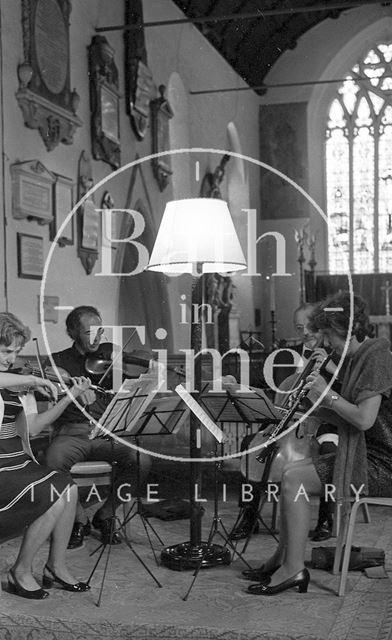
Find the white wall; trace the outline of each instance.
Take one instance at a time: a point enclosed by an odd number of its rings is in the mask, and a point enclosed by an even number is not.
[[[3,85],[5,134],[4,139],[5,175],[4,187],[7,228],[7,265],[8,309],[22,317],[36,335],[40,338],[37,304],[40,281],[17,278],[16,232],[44,236],[46,253],[49,248],[48,228],[37,223],[12,219],[10,165],[19,161],[38,159],[50,170],[67,176],[76,180],[78,159],[83,149],[91,156],[89,93],[87,59],[87,49],[96,27],[123,23],[123,2],[108,0],[73,0],[70,27],[71,89],[75,87],[81,98],[78,114],[84,125],[76,131],[73,145],[61,144],[48,153],[38,132],[25,127],[15,96],[18,87],[17,66],[23,59],[23,45],[21,19],[21,0],[2,3],[2,48],[4,59]],[[236,125],[245,154],[257,158],[258,151],[257,134],[258,98],[253,92],[192,96],[188,93],[191,89],[244,85],[232,69],[192,25],[148,29],[145,33],[148,61],[156,86],[162,83],[168,85],[171,75],[177,73],[187,93],[189,113],[188,129],[190,146],[228,149],[227,125],[231,120]],[[101,310],[106,324],[115,323],[118,313],[118,283],[116,278],[87,276],[77,255],[75,246],[56,249],[45,294],[60,296],[60,305],[96,304]],[[137,141],[125,111],[123,33],[119,31],[105,34],[115,53],[115,59],[119,72],[121,98],[120,105],[121,153],[122,165],[152,153],[150,127],[143,141]],[[141,169],[157,227],[166,202],[173,197],[172,184],[161,194],[153,177],[150,163],[146,161]],[[169,282],[175,349],[187,345],[187,333],[178,331],[179,311],[179,293],[190,284],[183,277]],[[145,21],[183,17],[181,13],[169,0],[148,0],[144,1]],[[192,195],[198,195],[199,185],[194,172],[195,160],[199,160],[201,178],[207,169],[214,169],[222,155],[200,153],[189,161],[186,170],[191,173],[181,183],[189,182]],[[129,170],[95,194],[98,207],[104,190],[110,189],[116,207],[124,207],[127,198],[130,176]],[[60,312],[59,324],[47,324],[47,330],[52,351],[68,345],[63,326],[65,312]],[[258,207],[258,172],[249,167],[250,206]],[[100,161],[93,161],[94,184],[112,172],[110,166]],[[144,194],[142,180],[139,175],[131,205]],[[247,328],[254,309],[242,309],[244,320],[243,328]],[[247,299],[250,305],[252,299],[250,283],[245,283],[248,290]],[[226,181],[221,185],[225,196],[228,187]],[[237,212],[233,212],[234,219],[238,220]],[[101,270],[98,262],[95,273]]]

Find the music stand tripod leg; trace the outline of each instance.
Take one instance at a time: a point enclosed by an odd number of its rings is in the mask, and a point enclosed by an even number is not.
[[[143,560],[133,548],[128,538],[121,522],[116,515],[115,492],[115,487],[117,472],[117,461],[113,459],[114,457],[114,441],[111,437],[112,461],[112,466],[110,490],[111,500],[111,508],[112,512],[111,517],[111,523],[109,537],[109,541],[111,541],[115,531],[119,532],[128,547],[160,588],[162,586]],[[87,584],[89,584],[100,562],[107,547],[109,546],[106,559],[97,602],[95,606],[100,607],[110,558],[112,545],[107,542],[102,542],[95,550],[90,553],[90,556],[94,555],[97,551],[101,550],[98,558],[93,568],[87,581]],[[115,528],[115,522],[119,525]]]
[[[143,504],[141,500],[140,457],[139,439],[136,435],[135,439],[136,445],[136,498],[131,508],[123,520],[124,531],[126,532],[126,525],[130,523],[137,515],[140,518],[147,536],[151,550],[153,554],[157,567],[159,563],[148,528],[152,531],[159,543],[164,547],[164,543],[159,535],[149,520],[144,514],[143,509]]]
[[[233,553],[239,557],[250,570],[252,568],[247,561],[243,558],[242,554],[236,548],[234,544],[230,541],[229,534],[223,523],[221,516],[219,514],[218,489],[218,472],[222,465],[222,461],[217,460],[218,454],[218,444],[216,441],[214,453],[215,458],[214,465],[214,515],[212,521],[206,546],[207,550],[211,545],[215,536],[218,535],[224,540],[224,547],[229,546]],[[193,574],[193,578],[187,592],[183,598],[184,602],[187,600],[199,573],[202,567],[205,554],[203,554]],[[219,529],[219,525],[223,529],[224,535]],[[221,443],[221,457],[223,450],[223,446]],[[230,557],[229,561],[223,564],[230,564],[231,560]]]

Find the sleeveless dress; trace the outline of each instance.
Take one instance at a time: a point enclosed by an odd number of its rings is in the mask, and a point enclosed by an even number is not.
[[[73,484],[71,477],[66,474],[57,472],[39,464],[28,456],[23,449],[23,443],[16,430],[15,419],[23,409],[18,397],[10,394],[7,390],[1,388],[0,393],[4,402],[4,413],[3,422],[0,429],[0,539],[13,537],[22,533],[25,528],[42,515],[54,504],[65,489]]]

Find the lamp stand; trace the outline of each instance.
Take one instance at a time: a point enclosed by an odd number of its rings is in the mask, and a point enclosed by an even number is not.
[[[198,459],[202,457],[200,421],[191,411],[190,422],[190,486],[189,490],[190,502],[190,540],[164,549],[161,554],[161,564],[170,569],[180,571],[211,567],[230,563],[231,559],[230,550],[226,547],[214,544],[210,544],[202,541],[201,529],[202,509],[196,498],[196,488],[197,495],[201,495],[201,465]],[[191,348],[194,354],[200,353],[202,346],[202,320],[199,321],[199,312],[203,299],[203,289],[202,264],[198,263],[196,273],[192,280],[192,315],[196,311],[196,321],[192,316],[191,333]],[[199,393],[202,385],[202,361],[200,355],[194,361],[194,387]]]

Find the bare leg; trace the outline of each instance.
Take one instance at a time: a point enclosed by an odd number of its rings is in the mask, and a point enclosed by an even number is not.
[[[320,495],[322,486],[311,459],[290,464],[284,471],[282,481],[282,493],[281,498],[282,502],[283,524],[284,528],[283,533],[286,543],[283,563],[280,569],[274,573],[269,584],[273,586],[293,576],[304,568],[304,559],[310,519],[310,495]]]
[[[21,586],[28,590],[34,590],[40,588],[32,573],[32,566],[35,555],[50,535],[61,517],[68,504],[68,509],[71,513],[71,518],[73,522],[77,492],[76,487],[72,486],[69,491],[70,500],[67,504],[67,492],[63,493],[49,509],[29,526],[24,535],[17,559],[13,568],[15,576]]]
[[[74,484],[69,492],[65,494],[65,506],[61,514],[58,518],[52,531],[49,554],[47,564],[59,578],[71,584],[78,582],[69,572],[66,566],[66,551],[73,525],[78,492],[77,488]]]

